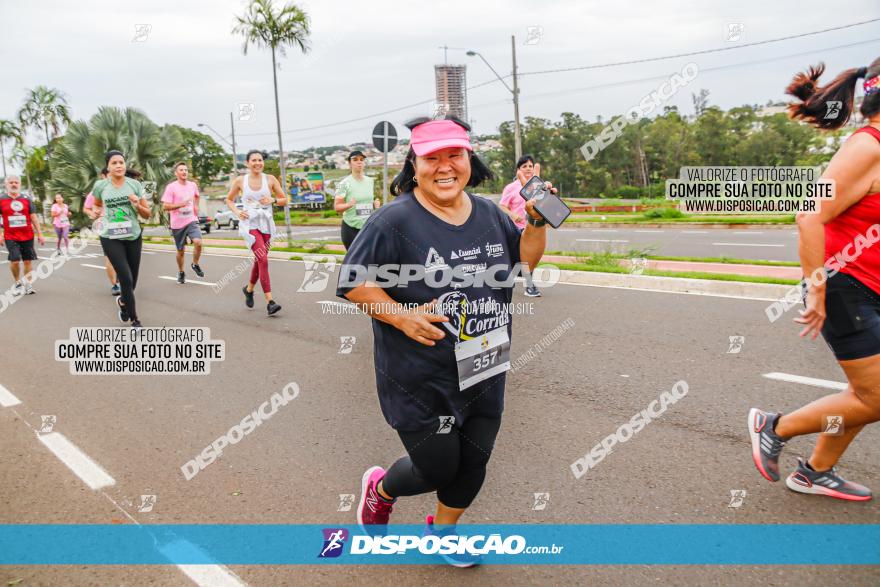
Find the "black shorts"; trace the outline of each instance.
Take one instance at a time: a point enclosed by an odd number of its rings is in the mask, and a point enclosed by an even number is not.
[[[880,354],[880,295],[852,276],[842,273],[837,273],[827,281],[825,305],[826,311],[826,319],[822,329],[822,335],[838,360],[854,360]]]
[[[172,229],[172,232],[177,250],[183,250],[186,244],[186,238],[189,237],[191,241],[202,238],[199,225],[197,221],[194,221],[179,229]]]
[[[17,262],[22,260],[27,261],[33,261],[37,259],[33,239],[25,241],[16,241],[7,238],[5,241],[6,247],[8,251],[8,262]]]
[[[359,234],[360,230],[349,225],[343,220],[341,224],[341,239],[347,251],[350,248],[354,240],[357,236]]]

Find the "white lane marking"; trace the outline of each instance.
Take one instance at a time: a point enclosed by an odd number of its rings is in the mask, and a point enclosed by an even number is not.
[[[591,229],[592,232],[604,232],[615,233],[620,232],[616,229]]]
[[[638,233],[663,233],[666,231],[660,230],[636,230],[633,232]]]
[[[845,383],[796,375],[776,372],[763,374],[763,377],[770,379],[788,382],[799,383],[807,385],[835,390],[845,390],[849,384]]]
[[[105,269],[105,266],[101,265],[102,266],[92,264],[82,263],[81,262],[81,266],[98,269],[102,269],[101,270]]]
[[[241,579],[224,566],[216,564],[176,564],[176,566],[194,582],[201,587],[240,587],[246,584]],[[191,557],[195,559],[210,558],[209,554],[198,546],[184,539],[179,539],[157,546],[157,550],[171,560]]]
[[[219,565],[187,565],[181,564],[176,566],[194,582],[201,587],[242,587],[247,584],[225,566]]]
[[[785,247],[785,244],[772,244],[750,243],[735,243],[717,242],[713,242],[712,245],[721,246],[742,246],[765,247]]]
[[[200,285],[215,286],[218,284],[211,282],[202,281],[187,279],[185,283],[191,283]],[[157,276],[161,279],[164,279],[173,281],[177,281],[177,277],[167,276]]]
[[[621,243],[625,243],[629,242],[628,240],[606,239],[586,239],[580,238],[575,241],[582,242],[604,242]]]
[[[764,232],[760,231],[734,231],[734,234],[747,235],[760,234],[764,234]]]
[[[53,252],[57,250],[58,249],[46,248],[38,248],[38,250],[42,251],[46,251]]]
[[[706,234],[709,232],[708,231],[688,230],[682,230],[681,233],[684,234]]]
[[[38,254],[37,258],[43,260],[54,260],[50,257],[47,257],[39,256]]]
[[[556,232],[574,232],[578,229],[568,228],[559,228],[561,229],[556,229]]]
[[[37,434],[40,441],[75,474],[93,490],[115,485],[115,480],[102,468],[60,433],[56,432],[45,434]]]
[[[0,383],[0,406],[5,407],[9,407],[21,404],[20,400],[6,388]]]
[[[154,255],[155,253],[151,251],[142,251],[143,254]]]

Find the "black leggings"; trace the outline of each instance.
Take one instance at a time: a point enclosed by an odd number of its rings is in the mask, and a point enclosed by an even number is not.
[[[477,416],[469,418],[461,428],[454,428],[447,434],[437,434],[437,427],[419,432],[398,432],[408,454],[394,463],[387,472],[382,483],[384,491],[392,497],[418,495],[436,490],[438,499],[443,505],[453,508],[467,508],[477,496],[485,478],[487,465],[502,420]]]
[[[346,250],[350,249],[351,245],[358,234],[361,231],[348,225],[345,221],[342,221],[341,238]]]
[[[142,247],[142,239],[140,235],[136,240],[117,240],[104,238],[100,239],[102,248],[114,269],[121,289],[121,299],[132,321],[137,319],[134,294],[137,283]]]

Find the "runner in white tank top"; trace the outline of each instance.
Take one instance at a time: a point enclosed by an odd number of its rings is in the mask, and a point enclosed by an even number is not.
[[[254,252],[255,260],[248,283],[243,289],[247,307],[252,308],[254,304],[253,295],[255,285],[259,279],[267,302],[267,312],[270,316],[278,312],[281,308],[272,298],[268,266],[268,252],[271,247],[271,240],[276,236],[277,232],[273,217],[273,203],[284,206],[287,202],[279,181],[273,176],[263,174],[263,154],[259,151],[253,150],[248,153],[246,159],[249,172],[243,176],[235,178],[226,199],[227,206],[239,217],[239,232],[247,245]],[[240,195],[243,209],[239,211],[235,206],[235,197]],[[251,184],[259,182],[259,188],[255,190]]]

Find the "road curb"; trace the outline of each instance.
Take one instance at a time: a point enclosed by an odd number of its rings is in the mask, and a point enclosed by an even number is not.
[[[560,283],[564,283],[602,287],[610,287],[650,291],[739,298],[766,301],[776,301],[781,299],[795,286],[787,285],[693,279],[687,278],[610,273],[560,270]],[[541,285],[540,280],[536,277],[536,284]]]

